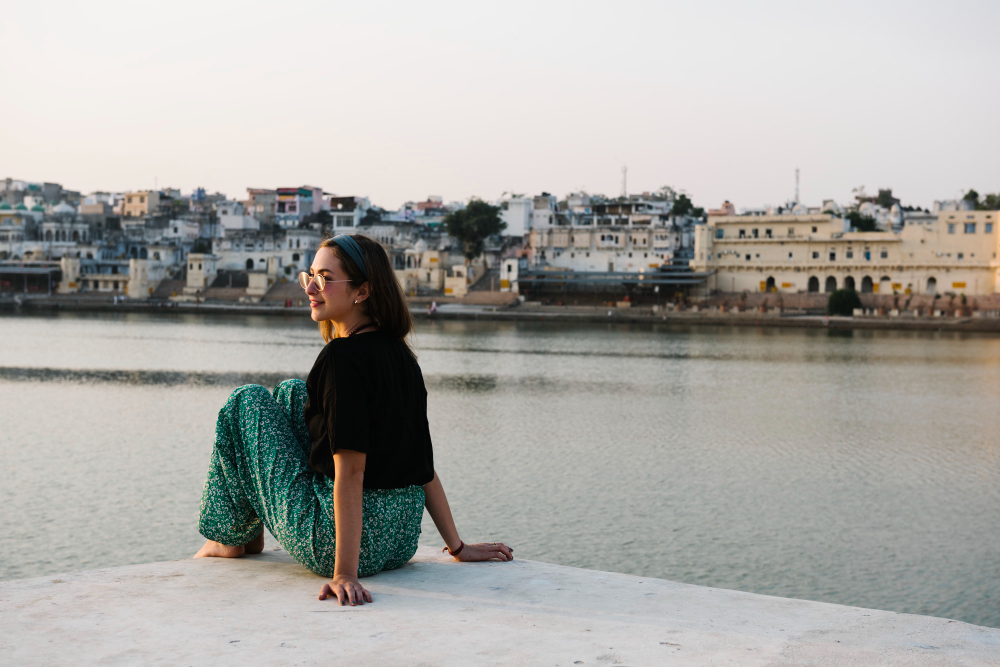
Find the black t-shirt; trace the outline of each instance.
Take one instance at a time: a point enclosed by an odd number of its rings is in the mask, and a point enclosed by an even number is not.
[[[335,478],[333,452],[338,448],[366,453],[364,488],[387,489],[427,484],[434,476],[432,447],[426,413],[426,391],[419,365],[410,355],[404,342],[375,331],[332,340],[320,353],[307,379],[308,398],[304,412],[311,439],[310,469]]]

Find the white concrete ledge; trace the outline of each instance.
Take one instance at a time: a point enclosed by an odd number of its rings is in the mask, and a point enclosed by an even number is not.
[[[1000,630],[936,618],[751,594],[520,560],[509,563],[459,564],[423,547],[408,566],[363,580],[376,602],[362,607],[340,607],[335,601],[315,599],[324,580],[306,571],[270,543],[264,554],[232,560],[210,559],[173,561],[0,583],[0,665],[111,664],[148,665],[248,664],[255,665],[663,665],[1000,665]]]

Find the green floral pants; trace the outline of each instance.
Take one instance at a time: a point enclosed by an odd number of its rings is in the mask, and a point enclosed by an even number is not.
[[[319,575],[333,577],[335,562],[335,529],[332,480],[308,468],[309,434],[302,414],[307,395],[304,381],[290,379],[277,385],[272,393],[258,385],[244,385],[233,392],[218,415],[215,444],[201,501],[199,531],[205,538],[227,545],[242,545],[254,540],[264,525],[296,561]],[[422,486],[397,489],[364,489],[362,530],[358,576],[367,576],[404,565],[416,552],[425,498]]]

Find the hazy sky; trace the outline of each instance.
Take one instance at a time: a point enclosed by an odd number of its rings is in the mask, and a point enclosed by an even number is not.
[[[625,163],[630,193],[667,185],[688,191],[698,205],[714,207],[727,198],[739,207],[782,202],[794,195],[794,169],[800,166],[802,201],[818,205],[822,197],[848,201],[854,186],[889,187],[907,203],[924,206],[968,188],[1000,192],[1000,2],[597,2],[211,2],[5,2],[0,17],[0,176],[53,181],[84,192],[174,186],[186,192],[199,185],[242,199],[246,188],[313,184],[340,195],[363,194],[387,209],[434,193],[450,200],[518,193],[586,191],[618,195]]]

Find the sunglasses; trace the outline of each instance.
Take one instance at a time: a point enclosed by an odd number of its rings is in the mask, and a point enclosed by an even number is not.
[[[307,289],[310,283],[311,282],[315,282],[317,289],[323,291],[326,285],[330,283],[345,282],[353,282],[349,279],[343,280],[330,280],[320,273],[312,274],[305,272],[301,272],[298,277],[299,279],[299,283],[303,289]]]

